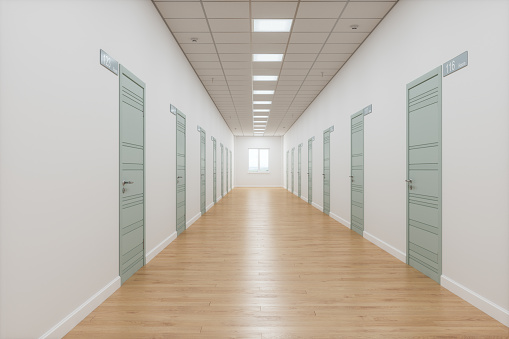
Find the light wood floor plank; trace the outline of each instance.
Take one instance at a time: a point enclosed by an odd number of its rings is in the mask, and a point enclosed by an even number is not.
[[[67,338],[336,338],[481,337],[509,338],[509,329],[363,238],[283,189],[259,189],[237,188],[225,197],[126,283],[68,334]]]

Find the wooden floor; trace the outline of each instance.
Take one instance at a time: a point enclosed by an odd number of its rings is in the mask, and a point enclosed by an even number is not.
[[[236,188],[135,275],[68,334],[67,338],[343,338],[472,337],[509,337],[509,329],[387,253],[283,189]]]

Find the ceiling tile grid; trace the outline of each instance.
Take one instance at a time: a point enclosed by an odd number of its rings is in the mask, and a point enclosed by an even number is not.
[[[288,130],[394,6],[398,0],[220,0],[153,0],[154,4],[234,135],[239,136],[282,136]],[[273,26],[260,32],[254,31],[259,19],[270,19],[269,25],[280,19],[289,26],[286,31]],[[254,81],[254,76],[268,76],[277,77],[276,81]],[[253,54],[260,54],[271,61],[253,61]],[[259,94],[254,91],[264,91]]]

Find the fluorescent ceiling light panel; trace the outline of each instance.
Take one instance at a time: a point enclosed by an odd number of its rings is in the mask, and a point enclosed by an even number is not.
[[[253,93],[255,95],[270,95],[274,94],[275,91],[273,90],[254,90]]]
[[[252,130],[257,131],[263,131],[266,129],[262,128],[255,128]]]
[[[292,25],[292,19],[253,19],[253,32],[290,32]]]
[[[270,109],[253,109],[253,112],[270,112]]]
[[[270,116],[266,115],[254,115],[253,117],[257,119],[260,118],[267,118]]]
[[[253,81],[276,81],[278,80],[278,76],[270,76],[256,75],[254,76],[253,77]]]
[[[257,105],[268,105],[272,103],[272,101],[253,101],[253,104],[255,105],[259,104]]]
[[[284,54],[253,54],[253,62],[281,62],[283,59]]]

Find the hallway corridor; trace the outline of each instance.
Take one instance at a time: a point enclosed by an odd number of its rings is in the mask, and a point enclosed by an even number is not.
[[[221,200],[155,258],[133,276],[107,300],[80,323],[66,338],[338,338],[342,337],[387,338],[449,336],[486,336],[509,337],[508,329],[413,268],[405,264],[282,188],[236,188]]]

